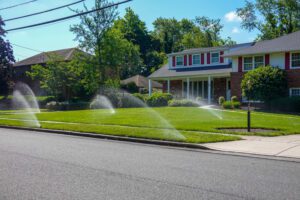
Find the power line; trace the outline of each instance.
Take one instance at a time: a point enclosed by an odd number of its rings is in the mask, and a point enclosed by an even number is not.
[[[112,7],[120,5],[131,1],[133,0],[127,0],[123,1],[106,6],[99,8],[88,11],[83,12],[73,15],[65,17],[52,20],[40,23],[30,25],[16,28],[14,28],[6,30],[6,32],[10,32],[12,31],[24,29],[40,26],[48,24],[50,24],[61,21],[73,18],[84,15],[94,12],[98,11]]]
[[[20,45],[12,43],[10,43],[14,46],[15,46],[25,49],[30,50],[36,52],[43,53],[43,51],[38,50],[27,47]]]
[[[10,6],[2,8],[0,8],[0,12],[2,10],[5,10],[17,7],[23,5],[38,1],[39,0],[32,0],[30,1],[29,1],[22,3]]]
[[[29,17],[42,14],[53,11],[64,8],[70,6],[80,3],[85,1],[86,0],[81,0],[79,1],[78,1],[65,5],[57,7],[47,10],[46,10],[39,12],[34,13],[22,16],[12,18],[8,19],[5,19],[4,22],[12,21],[15,20]]]

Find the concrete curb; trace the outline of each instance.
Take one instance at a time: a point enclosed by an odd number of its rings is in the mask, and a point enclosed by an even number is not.
[[[87,133],[70,131],[58,130],[47,129],[39,128],[17,127],[19,126],[8,126],[0,125],[0,128],[11,129],[21,130],[30,131],[41,132],[59,134],[75,136],[85,137],[103,139],[132,142],[147,144],[158,145],[175,147],[188,148],[196,149],[209,150],[213,150],[200,144],[185,143],[179,142],[166,141],[162,140],[147,139],[130,137],[118,136],[102,134]]]

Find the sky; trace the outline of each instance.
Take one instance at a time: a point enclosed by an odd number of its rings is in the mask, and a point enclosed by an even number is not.
[[[221,36],[225,38],[229,36],[238,43],[251,42],[256,38],[257,31],[249,32],[241,29],[240,24],[241,20],[235,14],[236,9],[244,6],[244,0],[155,0],[133,0],[132,2],[119,6],[118,11],[121,18],[124,15],[126,7],[131,7],[139,16],[141,20],[145,21],[149,31],[153,30],[153,22],[158,17],[182,19],[182,18],[193,19],[197,16],[206,16],[214,19],[219,18],[224,26]],[[7,33],[7,38],[11,43],[31,48],[40,51],[49,51],[75,47],[79,44],[74,40],[75,36],[69,29],[71,25],[81,22],[77,18],[49,25],[27,29],[20,30]],[[53,8],[59,6],[77,1],[78,0],[38,0],[38,1],[25,5],[5,10],[1,10],[0,13],[3,19],[20,16]],[[64,9],[28,18],[7,22],[4,28],[7,29],[33,24],[50,20],[74,14],[74,13],[67,8]],[[17,61],[22,60],[38,53],[33,51],[15,46],[13,46],[15,57]],[[9,6],[29,1],[27,0],[14,0],[10,1],[0,1],[0,9]],[[91,8],[95,0],[86,0],[87,7]],[[82,4],[72,6],[73,9],[82,8]],[[117,2],[118,0],[113,1]]]

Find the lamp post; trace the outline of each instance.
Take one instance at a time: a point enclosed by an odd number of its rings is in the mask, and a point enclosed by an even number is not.
[[[247,120],[247,128],[248,132],[251,132],[251,117],[250,102],[250,96],[249,98],[250,94],[248,97],[248,105]],[[248,86],[248,90],[250,90],[251,84],[250,80],[247,82]]]

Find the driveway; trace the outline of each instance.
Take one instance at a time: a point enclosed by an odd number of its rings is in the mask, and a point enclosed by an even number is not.
[[[300,135],[291,135],[287,136],[270,137],[250,136],[245,136],[241,137],[245,140],[238,141],[228,142],[215,143],[205,144],[206,147],[217,150],[223,151],[243,153],[249,153],[253,154],[277,156],[285,157],[300,158]]]

